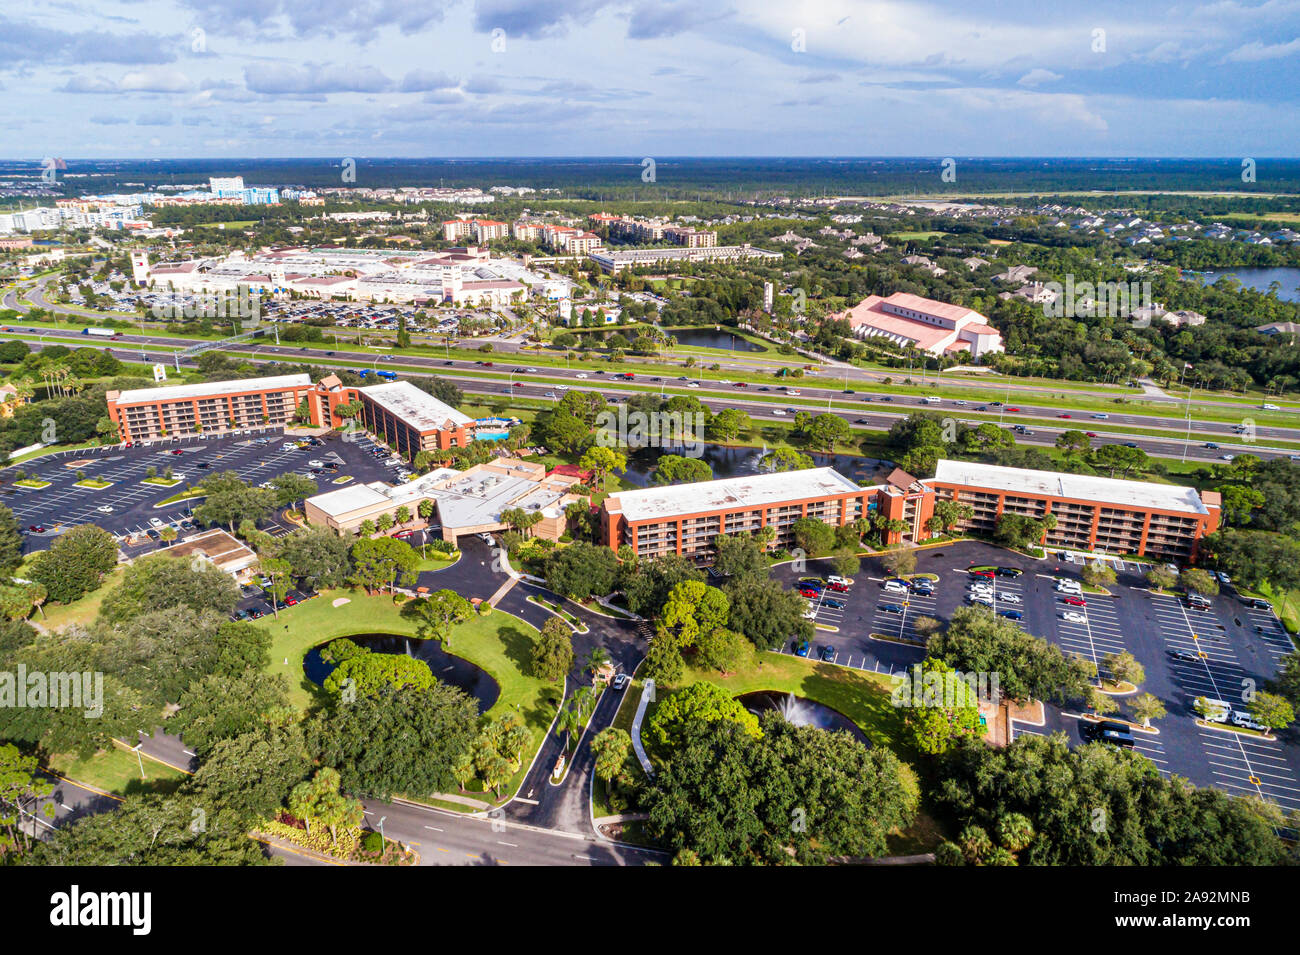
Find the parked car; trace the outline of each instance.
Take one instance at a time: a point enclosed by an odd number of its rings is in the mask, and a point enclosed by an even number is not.
[[[803,584],[816,586],[820,587],[825,585],[825,581],[820,577],[799,577],[799,583]]]
[[[1008,603],[1022,603],[1022,599],[1016,594],[1006,592],[998,593],[998,599]]]
[[[830,575],[825,579],[832,585],[842,585],[847,586],[851,585],[852,580],[844,577],[834,575]]]
[[[904,608],[896,604],[888,603],[886,604],[881,604],[879,609],[884,612],[894,614],[901,614],[904,612]]]
[[[820,655],[821,662],[834,662],[837,657],[837,650],[830,645],[823,646]]]
[[[1083,624],[1087,624],[1087,619],[1084,614],[1073,611],[1066,611],[1062,613],[1062,618],[1069,622]]]
[[[1116,721],[1103,721],[1099,722],[1083,721],[1079,725],[1081,738],[1086,742],[1103,742],[1129,749],[1135,745],[1135,738],[1130,727],[1126,724]]]
[[[1068,596],[1063,598],[1063,603],[1071,606],[1084,607],[1086,606],[1086,601],[1084,598],[1077,596]]]
[[[1005,618],[1019,621],[1023,619],[1023,612],[1016,610],[1003,610],[998,613]]]
[[[991,593],[973,593],[968,596],[968,601],[973,604],[978,604],[992,608],[994,605],[994,599]]]
[[[1237,726],[1259,731],[1268,731],[1269,728],[1255,719],[1253,715],[1245,711],[1233,711],[1231,718],[1232,723]]]
[[[621,691],[626,689],[631,682],[631,678],[625,673],[616,674],[612,683],[613,689]]]
[[[1016,578],[1022,576],[1023,571],[1017,568],[1011,567],[997,567],[994,572],[997,577]]]
[[[898,593],[905,594],[909,592],[909,588],[904,581],[892,579],[884,582],[883,588],[886,592],[893,593]]]
[[[802,587],[797,591],[803,596],[812,599],[820,596],[820,592],[821,591],[806,587]]]
[[[995,575],[993,571],[987,570],[971,570],[970,575],[974,577],[984,578],[989,580],[993,579]]]
[[[809,641],[806,640],[802,641],[797,641],[794,645],[794,650],[795,654],[802,657],[806,657],[809,655],[810,647]]]
[[[1171,658],[1186,662],[1200,662],[1200,657],[1193,653],[1185,651],[1173,649],[1168,649],[1167,653]]]
[[[828,586],[831,591],[839,593],[843,593],[848,592],[849,588],[847,585],[839,583],[830,583]]]
[[[846,605],[841,601],[829,599],[825,599],[823,602],[823,606],[827,608],[838,610],[844,609]]]

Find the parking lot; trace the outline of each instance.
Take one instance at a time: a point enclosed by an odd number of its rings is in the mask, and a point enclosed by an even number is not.
[[[1146,669],[1140,689],[1162,699],[1168,715],[1152,723],[1159,733],[1135,732],[1136,748],[1162,771],[1239,795],[1265,797],[1285,810],[1300,809],[1300,749],[1295,728],[1279,733],[1276,741],[1198,722],[1192,704],[1200,696],[1224,700],[1243,710],[1247,693],[1261,688],[1293,645],[1272,611],[1247,605],[1228,585],[1205,612],[1194,610],[1176,596],[1152,593],[1144,579],[1145,565],[1113,560],[1119,576],[1109,595],[1082,593],[1083,606],[1067,603],[1055,583],[1060,578],[1077,579],[1082,565],[1059,559],[1032,560],[974,541],[919,552],[916,573],[935,576],[932,595],[886,590],[887,574],[875,559],[866,559],[847,594],[825,594],[815,602],[815,623],[837,629],[816,631],[809,655],[817,659],[829,645],[838,664],[887,674],[908,667],[925,657],[913,624],[919,615],[947,621],[955,609],[972,601],[970,568],[988,565],[1021,569],[1020,577],[995,577],[983,581],[997,611],[1021,613],[1020,626],[1077,656],[1095,663],[1105,676],[1104,657],[1126,650]],[[1078,711],[1049,705],[1044,726],[1014,722],[1013,734],[1065,732],[1075,744],[1081,743]],[[774,568],[771,575],[793,590],[800,577],[833,574],[832,561],[808,560],[806,568],[787,563]],[[843,608],[825,608],[824,597],[842,598]],[[788,641],[779,652],[795,652]],[[1065,619],[1068,611],[1082,619]]]
[[[214,472],[233,471],[251,484],[262,484],[284,473],[301,473],[317,481],[322,492],[350,482],[396,481],[403,468],[389,462],[388,455],[376,456],[376,448],[365,436],[350,442],[333,436],[299,448],[300,439],[286,437],[281,429],[267,428],[237,434],[160,439],[133,447],[120,446],[60,452],[30,461],[20,468],[31,479],[50,482],[43,488],[27,488],[11,483],[0,489],[0,501],[13,510],[25,534],[24,552],[46,549],[59,534],[78,524],[94,523],[124,540],[139,539],[127,552],[146,551],[157,544],[147,533],[169,525],[185,533],[192,508],[201,498],[159,505]],[[169,466],[179,483],[172,487],[145,483],[151,468],[161,477]],[[286,524],[273,515],[261,527],[272,534],[289,533]],[[105,488],[78,486],[81,473],[86,479],[112,482]],[[320,461],[322,466],[313,469],[309,461]]]

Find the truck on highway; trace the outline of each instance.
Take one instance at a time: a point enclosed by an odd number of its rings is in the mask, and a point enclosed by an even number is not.
[[[118,337],[120,333],[112,329],[93,327],[87,327],[82,330],[81,334],[83,335],[110,338],[114,338]]]

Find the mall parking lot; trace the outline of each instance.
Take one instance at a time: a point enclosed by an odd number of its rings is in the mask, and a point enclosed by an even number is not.
[[[300,473],[315,479],[322,491],[335,489],[342,478],[351,478],[348,482],[397,481],[397,468],[373,456],[368,438],[348,442],[333,436],[301,449],[278,428],[219,436],[160,439],[133,447],[118,446],[61,452],[35,459],[19,467],[28,477],[50,482],[45,488],[31,489],[9,484],[0,490],[0,501],[12,509],[25,532],[24,551],[46,549],[58,534],[77,524],[93,523],[120,537],[144,534],[165,524],[180,528],[201,498],[160,507],[155,505],[212,474],[230,470],[252,484],[260,484],[284,473]],[[169,466],[180,483],[171,487],[143,483],[152,467],[161,477]],[[77,487],[79,472],[87,478],[113,482],[106,488]],[[288,533],[289,527],[273,517],[262,528],[274,534]],[[324,465],[317,474],[307,462],[319,459]]]

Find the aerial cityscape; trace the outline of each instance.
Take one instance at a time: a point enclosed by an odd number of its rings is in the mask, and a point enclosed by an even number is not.
[[[1300,178],[1300,6],[1271,0],[1189,5],[1149,15],[1128,5],[912,2],[530,4],[493,0],[411,7],[364,0],[327,12],[293,0],[233,8],[200,0],[5,8],[0,147],[0,867],[53,877],[33,919],[54,926],[150,925],[56,873],[60,868],[153,867],[162,892],[174,867],[719,866],[1089,868],[1105,925],[1154,909],[1098,867],[1277,867],[1300,861]],[[1243,882],[1221,871],[1204,906],[1164,897],[1175,927],[1250,927]]]

